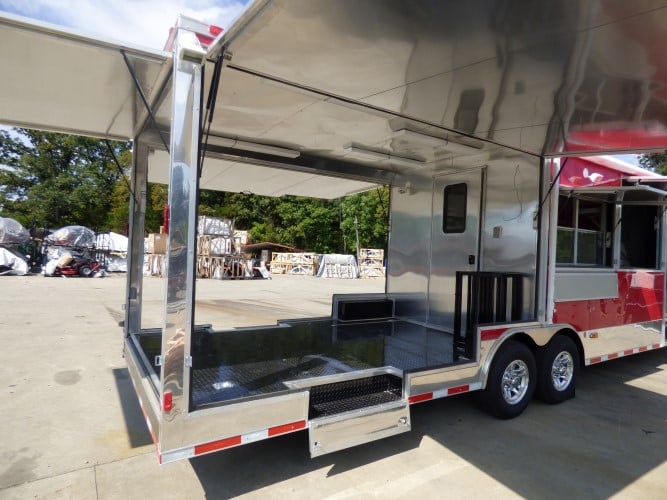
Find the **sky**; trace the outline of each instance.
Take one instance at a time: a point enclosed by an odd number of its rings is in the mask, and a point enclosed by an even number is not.
[[[62,26],[93,37],[109,38],[154,49],[163,49],[170,28],[174,25],[179,13],[206,23],[228,28],[232,23],[245,9],[250,0],[0,0],[0,11],[36,19],[40,21]]]

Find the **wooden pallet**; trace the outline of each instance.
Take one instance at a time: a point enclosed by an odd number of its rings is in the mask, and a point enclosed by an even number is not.
[[[276,274],[312,275],[315,273],[317,264],[317,255],[313,253],[307,253],[303,252],[299,253],[277,252],[272,252],[272,259],[270,264],[271,268],[271,273]]]
[[[359,270],[359,276],[365,278],[385,277],[384,258],[384,249],[373,249],[361,248],[358,260]]]

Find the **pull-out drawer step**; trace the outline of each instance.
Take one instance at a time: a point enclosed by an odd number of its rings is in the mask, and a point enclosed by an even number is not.
[[[408,401],[403,397],[402,378],[392,374],[382,374],[374,376],[315,386],[310,389],[309,426],[310,454],[314,457],[408,431],[411,427]]]

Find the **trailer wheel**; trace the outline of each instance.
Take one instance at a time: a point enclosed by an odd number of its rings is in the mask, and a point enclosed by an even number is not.
[[[486,410],[492,415],[500,419],[509,419],[520,415],[527,407],[536,389],[536,364],[532,351],[525,345],[515,341],[509,340],[496,355],[491,365],[488,377],[487,385],[482,394],[482,402]]]
[[[540,352],[538,362],[539,375],[538,380],[537,395],[540,399],[549,404],[557,404],[574,397],[576,381],[579,369],[579,353],[575,344],[571,339],[562,335],[553,338]]]

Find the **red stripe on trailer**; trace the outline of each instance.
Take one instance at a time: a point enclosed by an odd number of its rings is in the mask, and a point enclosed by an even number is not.
[[[649,350],[662,348],[662,344],[652,344],[650,345],[642,346],[635,348],[631,349],[627,349],[623,351],[616,352],[601,356],[594,357],[587,360],[588,365],[599,363],[603,361],[606,361],[647,351]]]
[[[503,333],[505,333],[509,328],[498,328],[496,329],[482,330],[480,336],[482,341],[495,340],[501,337]]]
[[[453,395],[462,393],[467,392],[471,389],[469,385],[464,385],[462,386],[455,387],[447,389],[447,395]]]
[[[195,446],[194,449],[194,455],[197,455],[220,450],[241,444],[241,435],[232,437]]]
[[[292,423],[274,427],[268,429],[268,436],[270,437],[299,430],[306,428],[306,420],[296,422]]]
[[[236,446],[246,443],[295,431],[305,429],[307,425],[305,419],[287,424],[276,426],[263,430],[242,435],[235,436],[211,442],[194,446],[194,454],[195,456]]]
[[[413,404],[433,399],[433,392],[428,392],[430,393],[419,394],[421,395],[410,396],[408,400],[410,404]]]

